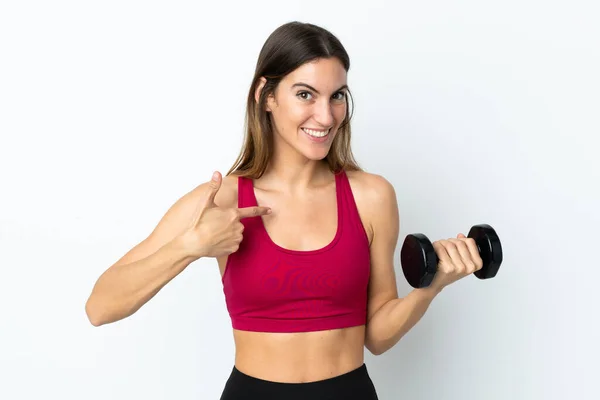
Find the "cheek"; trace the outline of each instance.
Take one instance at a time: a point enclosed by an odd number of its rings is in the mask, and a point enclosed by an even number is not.
[[[281,104],[281,106],[278,111],[277,115],[280,126],[288,128],[285,130],[294,130],[306,122],[306,120],[310,118],[311,114],[310,107],[304,106],[300,104],[296,104],[292,103]]]
[[[347,108],[346,105],[337,105],[333,107],[333,114],[337,124],[341,124],[346,116],[346,112]]]

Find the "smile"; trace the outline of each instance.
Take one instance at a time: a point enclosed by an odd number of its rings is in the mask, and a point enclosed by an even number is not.
[[[301,128],[304,132],[313,137],[320,138],[327,136],[330,131],[330,129],[324,130],[317,130],[306,128]]]

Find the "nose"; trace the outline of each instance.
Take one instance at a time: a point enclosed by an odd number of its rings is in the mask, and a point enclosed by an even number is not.
[[[332,108],[332,104],[327,100],[325,101],[321,101],[315,104],[314,117],[315,121],[325,128],[331,127],[334,123],[334,117]]]

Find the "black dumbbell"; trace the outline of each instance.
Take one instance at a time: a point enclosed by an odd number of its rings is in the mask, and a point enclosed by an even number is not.
[[[409,284],[415,288],[423,288],[430,285],[437,271],[438,259],[432,244],[426,236],[421,233],[407,235],[401,249],[401,263],[404,274]],[[476,243],[483,262],[482,268],[473,274],[480,279],[489,279],[495,277],[499,269],[503,257],[501,244],[498,236],[495,231],[490,225],[484,224],[480,224],[472,227],[467,237],[474,239]]]

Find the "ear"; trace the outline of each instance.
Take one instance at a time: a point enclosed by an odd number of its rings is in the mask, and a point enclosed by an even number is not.
[[[255,90],[255,96],[254,94],[255,102],[258,103],[259,102],[260,96],[263,89],[267,81],[266,78],[262,77],[261,76],[260,81]],[[272,99],[268,98],[265,106],[267,112],[271,112],[271,109],[269,105],[271,100]]]
[[[261,77],[259,81],[259,83],[256,87],[254,95],[255,101],[257,104],[259,101],[259,100],[262,90],[264,87],[266,83],[266,78],[262,77]]]

